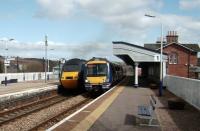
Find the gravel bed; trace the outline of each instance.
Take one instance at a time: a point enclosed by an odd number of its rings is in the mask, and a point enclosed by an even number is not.
[[[79,95],[67,100],[66,100],[62,102],[50,107],[35,113],[33,113],[29,115],[26,117],[22,117],[22,118],[17,120],[1,126],[0,129],[0,131],[26,131],[33,127],[38,123],[49,118],[49,117],[54,116],[54,115],[67,109],[86,99],[84,96],[80,95]]]
[[[52,96],[56,94],[57,94],[57,90],[53,89],[54,90],[47,90],[39,92],[27,93],[25,94],[27,95],[21,94],[17,95],[20,97],[10,97],[6,98],[7,100],[4,99],[3,101],[3,98],[0,98],[0,111],[16,108],[16,107],[30,103],[34,101],[39,101],[39,100],[47,98]]]
[[[84,106],[92,101],[94,99],[92,99],[86,102],[83,102],[85,103],[81,105],[74,109],[70,111],[65,114],[61,115],[63,116],[56,117],[56,119],[52,120],[54,121],[49,122],[42,127],[41,127],[37,130],[43,130],[47,129],[51,127],[57,123],[65,118],[78,110]]]

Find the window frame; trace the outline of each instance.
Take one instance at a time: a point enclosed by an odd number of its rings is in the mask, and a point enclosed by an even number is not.
[[[169,62],[168,60],[169,64],[178,64],[178,54],[175,52],[173,52],[169,54]]]

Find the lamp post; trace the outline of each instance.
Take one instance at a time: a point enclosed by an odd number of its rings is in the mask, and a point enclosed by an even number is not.
[[[7,43],[14,40],[14,39],[11,38],[11,39],[6,40],[2,40],[0,41],[5,42],[5,55],[4,64],[5,78],[5,82],[4,83],[6,87],[7,85],[7,65],[9,64],[8,59],[8,50]]]
[[[161,28],[161,39],[160,44],[161,42],[160,49],[160,81],[159,92],[159,96],[162,96],[163,92],[162,89],[163,91],[163,25],[161,21],[160,20]],[[155,18],[156,16],[151,15],[147,14],[144,15],[147,17]]]
[[[50,56],[48,59],[48,73],[50,71],[49,66],[50,68],[49,62]],[[53,51],[55,49],[51,49],[48,51]],[[49,54],[50,54],[50,53],[49,52]]]

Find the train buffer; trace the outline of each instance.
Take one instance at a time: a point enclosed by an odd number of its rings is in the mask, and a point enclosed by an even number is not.
[[[139,125],[144,126],[160,126],[157,124],[152,124],[154,119],[155,121],[156,119],[155,108],[156,102],[156,98],[155,100],[154,96],[151,95],[150,98],[150,105],[139,105],[138,108],[138,117],[140,120]],[[141,123],[142,120],[146,120],[149,122],[147,123],[143,123],[143,122]]]

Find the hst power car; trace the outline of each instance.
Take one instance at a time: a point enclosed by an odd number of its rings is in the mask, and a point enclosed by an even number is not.
[[[62,68],[61,74],[60,77],[60,81],[61,87],[59,88],[68,89],[79,89],[84,88],[84,77],[83,79],[84,73],[84,65],[86,61],[85,60],[74,58],[76,59],[71,59],[65,62]]]

